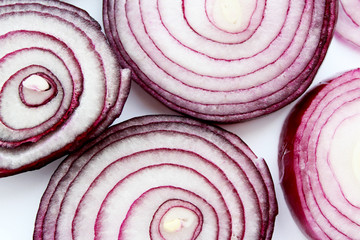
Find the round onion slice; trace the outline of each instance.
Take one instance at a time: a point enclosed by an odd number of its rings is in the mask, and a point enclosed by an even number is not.
[[[264,160],[256,157],[252,151],[236,136],[222,129],[204,124],[184,117],[158,115],[135,118],[112,126],[99,137],[65,159],[53,175],[43,196],[39,208],[35,226],[34,239],[135,239],[271,239],[277,210],[277,205],[272,178]]]
[[[337,24],[335,30],[336,36],[353,46],[360,47],[360,36],[359,38],[360,30],[360,19],[359,15],[360,9],[360,2],[357,0],[340,0],[339,9],[339,15]]]
[[[121,111],[129,90],[129,70],[125,68],[121,74],[119,64],[104,35],[101,31],[100,25],[85,12],[71,5],[57,1],[39,0],[23,1],[5,0],[0,3],[0,75],[0,176],[5,176],[40,167],[52,160],[74,149],[87,139],[100,133],[118,117]]]
[[[123,67],[131,68],[135,81],[161,102],[175,110],[202,119],[220,122],[237,122],[257,117],[274,111],[284,106],[302,94],[311,83],[328,49],[337,16],[337,0],[314,0],[306,1],[284,0],[187,0],[179,1],[157,0],[105,0],[103,6],[105,31],[113,48],[117,50],[117,54]]]
[[[360,228],[360,192],[359,188],[360,180],[360,97],[360,68],[346,73],[328,82],[322,84],[313,89],[293,110],[286,121],[283,130],[279,150],[280,175],[282,187],[289,206],[298,223],[305,233],[313,239],[358,239]]]

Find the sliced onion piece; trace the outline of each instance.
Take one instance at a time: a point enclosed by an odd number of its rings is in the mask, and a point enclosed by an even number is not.
[[[242,0],[186,0],[182,1],[152,0],[131,1],[127,0],[105,0],[103,5],[105,31],[123,66],[132,68],[134,80],[151,94],[170,108],[197,118],[220,122],[235,122],[249,119],[273,112],[292,101],[304,92],[312,81],[328,49],[337,16],[337,0],[318,0],[304,1],[284,0],[258,1]]]
[[[313,239],[358,239],[360,229],[360,192],[359,188],[360,180],[360,137],[360,100],[360,69],[355,69],[316,87],[296,106],[287,119],[282,132],[279,150],[279,157],[281,184],[289,206],[299,225],[307,235]]]
[[[360,7],[360,2],[357,0],[340,0],[339,9],[339,15],[337,23],[335,30],[336,36],[343,40],[347,43],[358,48],[360,47],[360,36],[359,38],[360,30],[360,19],[359,15]]]
[[[264,160],[256,157],[248,147],[236,136],[222,129],[201,123],[184,117],[156,115],[135,118],[113,126],[107,130],[98,138],[72,154],[61,164],[52,177],[40,203],[35,226],[34,239],[136,239],[271,239],[277,210],[277,205],[272,178]]]
[[[33,0],[25,1],[3,0],[0,4],[0,76],[0,176],[6,176],[33,169],[38,168],[81,145],[86,139],[96,136],[112,123],[115,118],[119,116],[129,90],[129,69],[121,71],[117,59],[110,47],[98,23],[89,16],[86,12],[71,5],[58,1]]]

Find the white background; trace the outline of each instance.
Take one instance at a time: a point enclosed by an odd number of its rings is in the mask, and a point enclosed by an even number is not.
[[[60,159],[39,170],[34,171],[0,179],[0,239],[7,240],[24,240],[32,238],[33,228],[39,202],[49,180],[51,175],[60,162]],[[294,221],[284,200],[278,178],[277,154],[278,140],[282,125],[285,118],[294,103],[278,111],[267,116],[243,123],[221,125],[222,127],[231,131],[241,137],[249,146],[254,151],[257,156],[265,158],[272,173],[275,185],[279,208],[279,214],[277,218],[274,232],[273,239],[278,240],[298,240],[305,239],[304,235],[300,232]],[[325,60],[318,73],[313,84],[327,80],[347,70],[359,67],[360,53],[339,41],[335,38],[331,45]],[[117,121],[122,121],[129,118],[148,114],[166,113],[169,114],[174,113],[152,98],[135,84],[132,84],[131,92],[121,116]],[[68,2],[87,10],[98,22],[102,23],[102,1],[98,0],[69,0]]]

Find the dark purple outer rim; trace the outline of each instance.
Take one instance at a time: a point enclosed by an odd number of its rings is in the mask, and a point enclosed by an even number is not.
[[[332,80],[330,80],[319,84],[306,93],[298,103],[296,104],[287,117],[284,123],[280,137],[278,152],[278,159],[280,183],[284,194],[285,199],[292,215],[301,231],[309,238],[314,239],[324,239],[312,227],[314,223],[312,219],[308,219],[305,213],[307,206],[303,206],[304,198],[302,186],[303,185],[298,182],[302,180],[298,178],[298,164],[299,154],[295,151],[297,143],[299,142],[298,131],[299,127],[303,124],[303,118],[305,113],[318,95],[326,86],[330,84]],[[357,71],[360,72],[360,69],[356,69],[344,74]],[[321,234],[328,235],[325,231]],[[335,81],[337,78],[333,78]]]
[[[291,112],[285,121],[281,132],[279,144],[278,154],[279,174],[280,182],[286,201],[290,208],[293,216],[303,232],[308,236],[316,236],[315,232],[311,232],[305,215],[301,208],[301,198],[300,194],[301,190],[298,187],[295,171],[295,162],[293,161],[295,157],[294,147],[294,143],[296,140],[297,129],[301,123],[301,118],[314,98],[326,85],[320,85],[307,93]]]

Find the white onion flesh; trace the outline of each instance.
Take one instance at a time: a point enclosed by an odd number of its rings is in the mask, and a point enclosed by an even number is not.
[[[202,119],[221,122],[234,122],[254,118],[277,110],[301,95],[311,83],[325,55],[332,36],[337,13],[337,1],[329,0],[296,1],[282,0],[267,1],[213,0],[172,1],[162,0],[130,1],[124,0],[106,0],[103,5],[105,31],[111,44],[116,50],[122,66],[131,68],[135,80],[145,89],[163,103],[175,110]]]
[[[135,118],[113,126],[97,139],[71,155],[64,161],[53,175],[41,201],[35,226],[34,239],[139,239],[271,239],[277,210],[277,204],[272,179],[264,160],[256,157],[248,147],[236,136],[224,130],[182,117],[157,115]]]
[[[333,79],[315,88],[297,105],[289,116],[283,129],[279,152],[281,182],[289,206],[300,226],[311,239],[358,239],[360,228],[360,192],[359,188],[360,180],[360,157],[359,152],[360,148],[360,129],[359,125],[360,119],[360,88],[360,69],[355,69]]]
[[[101,31],[99,24],[84,11],[71,5],[58,1],[46,0],[24,1],[5,0],[0,3],[0,75],[1,90],[0,95],[0,176],[6,176],[27,170],[37,168],[77,147],[90,137],[98,135],[102,131],[120,114],[129,89],[129,71],[124,69],[121,74],[119,64],[104,35]]]
[[[360,48],[360,36],[359,38],[360,30],[360,19],[359,15],[360,9],[360,2],[357,0],[339,0],[339,15],[337,23],[335,30],[336,36],[343,40],[350,45],[356,48]]]

